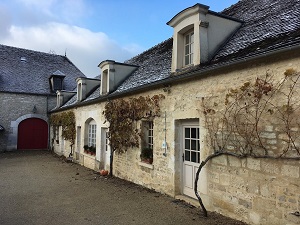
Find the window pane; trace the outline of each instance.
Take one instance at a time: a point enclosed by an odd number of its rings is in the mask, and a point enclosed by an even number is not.
[[[185,151],[185,159],[186,161],[190,161],[190,151]]]
[[[185,138],[189,138],[190,136],[190,129],[189,128],[185,128]]]
[[[185,55],[189,55],[190,51],[190,47],[191,46],[187,45],[185,47]]]
[[[191,162],[197,162],[196,152],[193,152],[192,150],[191,155]]]
[[[190,36],[191,43],[195,42],[194,41],[194,33],[191,33]]]
[[[185,40],[185,44],[189,44],[190,42],[190,35],[186,35]]]
[[[197,163],[200,163],[200,153],[199,152],[195,153],[197,154]]]
[[[197,128],[191,128],[191,138],[197,138],[197,134],[196,136],[197,131],[196,133]]]
[[[190,140],[189,139],[185,139],[185,149],[190,149]]]
[[[189,65],[189,56],[185,56],[185,65]]]
[[[191,140],[191,150],[196,150],[197,149],[196,146],[197,141],[195,140]]]

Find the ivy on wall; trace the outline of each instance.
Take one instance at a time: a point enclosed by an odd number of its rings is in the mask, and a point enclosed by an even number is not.
[[[140,139],[140,130],[137,126],[137,121],[144,119],[150,120],[160,115],[160,108],[159,103],[161,99],[164,99],[164,95],[155,95],[151,97],[147,96],[145,97],[141,96],[136,98],[131,98],[127,100],[121,99],[117,99],[110,101],[105,105],[105,110],[103,111],[106,121],[104,122],[109,122],[109,138],[111,150],[110,169],[110,175],[112,175],[113,152],[122,153],[133,147],[139,147]]]
[[[62,137],[66,140],[70,142],[71,146],[73,146],[75,142],[76,134],[76,124],[75,115],[73,111],[68,111],[70,112],[64,112],[56,114],[52,114],[50,117],[50,124],[53,128],[53,131],[56,132],[55,129],[56,131],[55,127],[61,126],[62,128]],[[54,136],[55,138],[55,134],[54,132]]]
[[[110,101],[106,104],[105,109],[103,113],[107,122],[109,122],[109,135],[110,145],[113,150],[120,153],[125,152],[128,148],[133,147],[139,147],[140,130],[137,127],[136,122],[142,119],[152,119],[155,117],[160,115],[159,101],[165,97],[162,95],[155,95],[151,97],[147,96],[145,97],[141,96],[137,98],[131,98],[127,100],[122,99],[118,99]]]

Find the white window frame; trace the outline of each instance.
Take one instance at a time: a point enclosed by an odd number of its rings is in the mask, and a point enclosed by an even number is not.
[[[194,31],[193,31],[186,33],[184,36],[184,50],[183,65],[186,66],[193,64],[194,52]]]
[[[96,147],[96,137],[97,133],[96,135],[97,126],[95,120],[93,120],[89,123],[88,128],[88,146],[91,146]]]
[[[152,149],[153,151],[153,121],[148,121],[147,130],[147,147]]]

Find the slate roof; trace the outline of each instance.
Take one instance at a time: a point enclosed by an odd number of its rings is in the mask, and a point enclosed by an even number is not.
[[[51,94],[49,79],[49,77],[58,71],[66,76],[64,80],[64,90],[73,90],[76,85],[76,77],[86,77],[67,57],[63,56],[50,54],[19,48],[2,45],[0,45],[0,91],[7,92],[38,94]]]
[[[129,60],[125,61],[125,63],[133,65],[137,65],[140,67],[136,71],[117,88],[116,92],[121,92],[130,89],[135,88],[139,86],[148,84],[153,82],[159,80],[166,78],[170,75],[171,67],[172,53],[173,39],[171,38],[153,47],[139,55]]]
[[[201,70],[214,66],[219,63],[225,63],[231,60],[246,57],[257,55],[272,50],[297,44],[300,44],[300,0],[240,0],[239,2],[217,14],[224,15],[244,22],[241,28],[231,37],[229,41],[222,46],[210,62],[189,68],[189,69],[178,72],[178,75],[194,71]],[[125,62],[127,63],[141,66],[115,91],[118,92],[127,91],[149,83],[163,80],[171,76],[170,71],[171,67],[172,47],[172,37],[160,44]]]
[[[127,92],[133,91],[141,87],[170,80],[176,78],[176,79],[194,72],[200,72],[221,65],[227,64],[233,61],[241,59],[245,59],[249,57],[261,55],[271,51],[296,45],[300,46],[300,0],[240,0],[239,2],[226,9],[219,13],[213,13],[217,15],[219,14],[240,20],[244,22],[241,28],[223,45],[209,63],[199,65],[177,72],[175,77],[171,72],[171,64],[173,39],[171,38],[157,45],[129,60],[125,61],[125,63],[139,66],[139,68],[124,81],[110,96],[117,95]],[[102,98],[99,94],[99,90],[96,90],[98,93],[94,93],[92,99],[96,99],[98,95],[100,100]]]
[[[223,57],[229,56],[234,57],[242,56],[254,51],[271,46],[278,39],[282,39],[283,36],[288,37],[288,36],[298,32],[300,28],[300,0],[242,0],[221,12],[220,13],[244,21],[243,26],[238,31],[222,49],[217,54],[214,59],[219,61]]]

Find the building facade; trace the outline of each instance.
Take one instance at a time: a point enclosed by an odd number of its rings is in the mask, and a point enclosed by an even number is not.
[[[48,149],[49,145],[49,130],[48,111],[57,105],[56,91],[64,89],[69,90],[73,90],[76,86],[76,77],[85,77],[67,57],[39,52],[18,48],[2,45],[0,45],[0,124],[3,129],[0,133],[0,151],[10,151],[20,149]]]
[[[197,4],[180,12],[167,23],[174,28],[174,36],[137,56],[123,63],[107,60],[100,63],[101,78],[77,80],[77,94],[67,101],[61,101],[51,113],[55,115],[69,111],[74,112],[76,120],[76,140],[74,148],[74,160],[83,165],[94,170],[109,169],[110,145],[109,140],[109,124],[103,114],[108,101],[138,99],[136,98],[159,95],[164,96],[159,102],[160,116],[139,120],[135,124],[141,135],[139,147],[130,148],[123,153],[114,153],[113,171],[116,176],[172,196],[186,196],[192,199],[196,198],[194,191],[195,175],[201,163],[210,155],[218,152],[209,141],[209,131],[203,106],[203,99],[217,99],[215,107],[240,89],[265,78],[271,76],[273,84],[281,84],[288,74],[293,74],[296,87],[300,69],[299,12],[300,1],[288,1],[276,0],[260,2],[252,2],[248,0],[243,0],[219,13],[210,11],[208,6]],[[293,147],[280,158],[276,157],[288,141],[278,117],[273,117],[260,125],[258,134],[269,155],[258,157],[258,146],[245,155],[245,149],[236,150],[234,144],[225,146],[221,151],[234,152],[238,157],[231,155],[224,155],[211,159],[201,171],[198,183],[198,190],[206,207],[210,210],[253,224],[298,224],[300,207],[300,171],[298,143],[296,138]],[[60,129],[53,145],[55,152],[68,156],[70,152],[69,143],[62,140]],[[144,161],[142,157],[144,149],[151,149],[152,161]],[[96,147],[96,155],[83,151],[85,145]],[[275,100],[280,105],[286,106],[284,97]],[[300,98],[296,90],[293,96],[295,103]],[[290,129],[297,133],[299,128],[295,125]],[[288,90],[291,86],[280,89],[282,93]],[[239,141],[242,136],[242,132],[238,135],[234,134]],[[65,94],[60,92],[57,99]],[[265,90],[264,94],[270,93]]]

